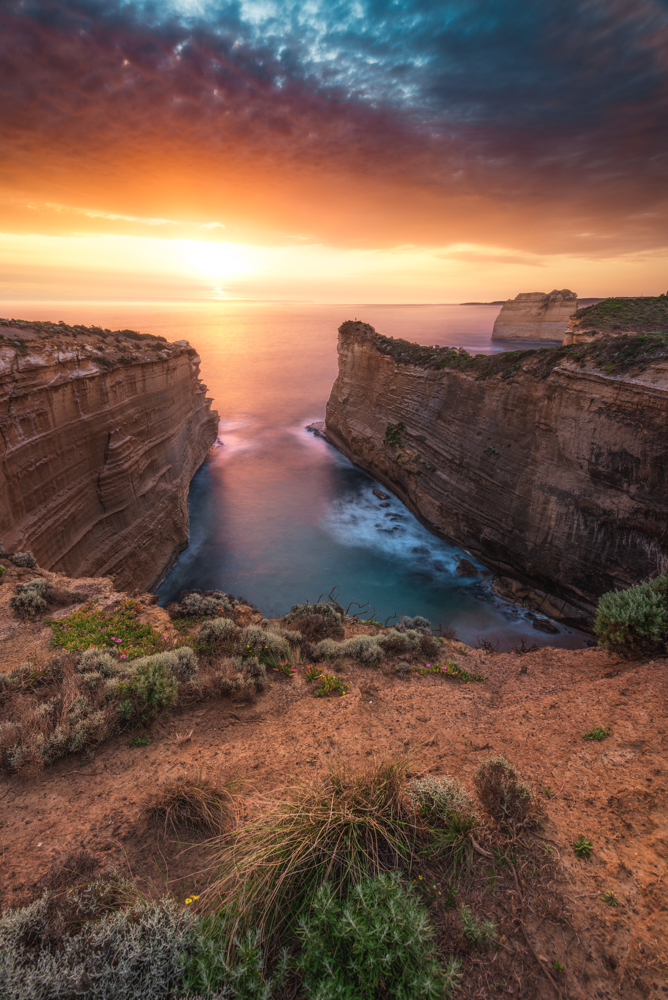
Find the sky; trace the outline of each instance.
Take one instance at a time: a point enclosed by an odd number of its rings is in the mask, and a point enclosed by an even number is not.
[[[0,300],[120,300],[299,299],[326,302],[453,302],[504,299],[522,292],[568,287],[585,296],[657,294],[668,289],[668,0],[152,0],[0,0]]]

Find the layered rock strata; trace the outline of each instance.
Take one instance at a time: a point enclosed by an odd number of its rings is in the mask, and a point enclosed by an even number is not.
[[[492,339],[540,342],[540,341],[561,342],[565,334],[569,321],[577,309],[577,294],[567,289],[555,290],[550,293],[537,292],[520,294],[514,299],[510,299],[505,302],[494,324]]]
[[[636,374],[611,375],[562,348],[476,358],[451,349],[429,349],[379,336],[368,324],[347,322],[339,330],[339,372],[327,406],[326,435],[339,449],[385,484],[436,534],[464,547],[504,577],[521,581],[548,601],[550,612],[570,621],[589,615],[602,592],[629,586],[668,566],[668,363],[654,362]]]
[[[199,356],[186,340],[173,343],[127,331],[117,332],[49,324],[31,324],[4,321],[0,326],[0,535],[6,550],[31,550],[42,567],[74,577],[113,576],[118,589],[131,591],[153,587],[187,543],[189,483],[216,439],[218,419],[199,377]]]

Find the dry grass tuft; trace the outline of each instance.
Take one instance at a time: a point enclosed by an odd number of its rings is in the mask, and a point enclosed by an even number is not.
[[[176,833],[186,830],[206,833],[212,836],[219,835],[233,822],[235,815],[235,795],[241,783],[233,779],[219,786],[205,779],[200,772],[195,775],[179,777],[165,784],[147,809],[149,821],[163,828],[165,835],[170,831]]]
[[[407,758],[394,762],[382,761],[364,772],[351,772],[341,763],[324,777],[290,789],[284,799],[273,802],[268,810],[221,841],[214,859],[215,876],[209,891],[224,901],[228,912],[234,912],[240,922],[251,920],[265,931],[272,931],[290,920],[301,906],[311,898],[322,883],[329,880],[338,894],[367,877],[398,868],[410,870],[415,844],[422,832],[421,825],[403,792],[406,774]]]

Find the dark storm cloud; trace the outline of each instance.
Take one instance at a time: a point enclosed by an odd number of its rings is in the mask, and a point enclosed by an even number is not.
[[[14,177],[33,168],[36,157],[78,159],[93,166],[111,144],[123,155],[150,148],[158,158],[191,154],[284,166],[292,162],[316,169],[403,179],[430,192],[481,193],[503,205],[534,200],[537,207],[560,198],[589,200],[599,221],[609,211],[633,215],[641,243],[657,244],[668,163],[668,8],[664,0],[370,0],[302,4],[286,2],[200,3],[187,1],[146,4],[84,0],[74,2],[7,0],[0,4],[0,76],[6,172]]]

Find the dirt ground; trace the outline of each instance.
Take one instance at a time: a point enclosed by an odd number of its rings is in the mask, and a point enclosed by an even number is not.
[[[147,747],[130,747],[127,732],[100,747],[93,758],[70,757],[46,769],[38,779],[0,775],[1,907],[33,899],[45,877],[75,850],[88,850],[101,866],[112,863],[135,878],[149,896],[171,891],[179,897],[206,888],[205,848],[165,838],[147,824],[145,809],[165,781],[185,773],[200,772],[211,781],[244,778],[249,811],[257,797],[300,779],[308,779],[338,759],[360,766],[370,760],[409,753],[411,775],[452,774],[473,791],[473,774],[479,762],[496,753],[513,763],[532,788],[540,824],[534,835],[535,847],[559,866],[559,913],[533,904],[530,888],[524,892],[523,926],[501,926],[497,981],[475,996],[665,998],[668,994],[668,857],[666,659],[638,662],[621,661],[596,648],[575,651],[547,648],[524,655],[486,652],[454,643],[448,646],[447,658],[487,679],[469,685],[445,676],[394,676],[387,668],[345,667],[349,690],[344,697],[315,698],[302,664],[291,678],[273,672],[268,688],[251,705],[220,698],[195,705],[153,727]],[[7,606],[8,579],[0,588],[0,662],[3,672],[25,660],[48,660],[50,629],[39,624],[16,627]],[[520,946],[551,974],[516,983],[502,970],[518,950]],[[594,843],[591,857],[579,860],[571,845],[582,834]],[[602,742],[584,741],[583,732],[609,724],[611,734]],[[101,587],[101,596],[114,600],[110,582],[71,581],[79,587]],[[169,628],[166,614],[148,607],[145,615]],[[603,892],[616,893],[618,906],[605,905]],[[33,572],[10,570],[18,579]]]

